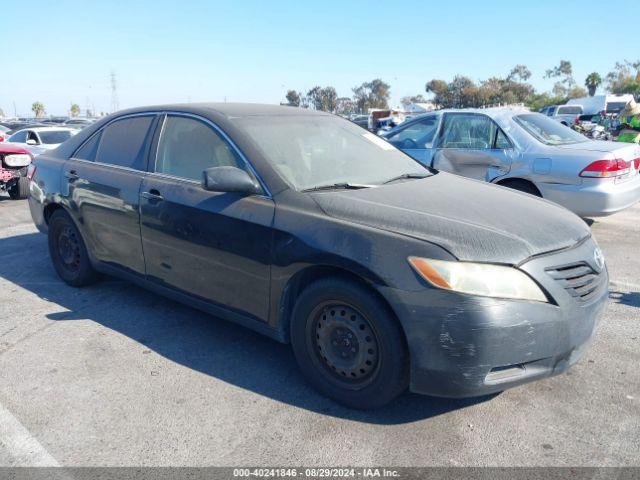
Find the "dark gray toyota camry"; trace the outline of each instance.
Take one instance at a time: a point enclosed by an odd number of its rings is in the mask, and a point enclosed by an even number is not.
[[[104,274],[124,278],[179,301],[256,330],[279,341],[291,343],[302,373],[320,392],[351,407],[370,408],[386,404],[406,389],[423,394],[456,397],[483,395],[563,372],[580,358],[592,335],[607,298],[608,276],[601,253],[585,223],[566,209],[523,193],[427,169],[380,138],[337,116],[295,108],[240,104],[161,105],[118,112],[84,129],[57,149],[41,155],[30,168],[30,208],[36,226],[48,235],[51,258],[60,277],[73,286],[85,286]]]

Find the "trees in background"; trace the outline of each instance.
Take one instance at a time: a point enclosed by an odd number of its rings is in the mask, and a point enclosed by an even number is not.
[[[80,107],[78,104],[74,103],[73,103],[70,108],[70,115],[73,117],[77,117],[80,113]]]
[[[294,90],[288,90],[285,97],[288,103],[288,105],[296,107],[300,106],[301,102],[301,94],[298,92]]]
[[[317,110],[330,112],[334,112],[337,107],[337,101],[338,97],[335,88],[330,86],[324,88],[317,86],[308,91],[307,96],[309,107]]]
[[[365,82],[360,85],[353,88],[353,98],[358,112],[366,112],[371,108],[378,108],[385,109],[389,108],[388,102],[390,94],[390,85],[380,79],[375,79],[369,82]]]
[[[32,104],[32,105],[31,109],[36,117],[40,117],[44,116],[45,112],[45,108],[43,103],[37,101]]]
[[[640,60],[634,62],[626,61],[622,62],[616,62],[614,69],[606,75],[606,79],[608,90],[615,94],[633,94],[637,100],[640,96]]]
[[[600,75],[596,72],[592,72],[586,77],[585,82],[585,86],[587,87],[589,96],[594,96],[597,89],[602,83],[602,79]]]
[[[412,103],[422,103],[430,101],[438,108],[454,108],[477,107],[521,103],[536,111],[548,105],[564,104],[568,99],[594,95],[599,87],[606,83],[607,90],[615,94],[633,94],[636,98],[640,97],[640,60],[633,62],[625,61],[616,63],[614,69],[603,78],[596,72],[589,73],[584,82],[586,89],[577,84],[573,76],[572,62],[562,59],[559,64],[545,71],[544,77],[555,81],[551,92],[539,92],[529,83],[532,73],[526,65],[520,64],[514,66],[505,77],[494,76],[477,82],[465,75],[457,75],[450,81],[435,78],[425,83],[425,91],[432,97],[428,99],[421,94],[403,97],[400,102],[405,108]],[[294,90],[289,90],[286,95],[287,104],[291,105],[343,114],[355,112],[365,113],[372,108],[389,108],[390,85],[380,79],[375,79],[352,88],[353,97],[339,97],[334,87],[313,87],[306,95]]]

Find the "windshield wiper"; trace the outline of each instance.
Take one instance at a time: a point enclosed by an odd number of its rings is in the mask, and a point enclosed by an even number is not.
[[[374,185],[353,183],[343,182],[338,183],[323,185],[312,187],[301,190],[303,192],[307,192],[327,190],[342,189],[358,189],[369,188],[374,187]]]
[[[382,183],[385,184],[392,183],[392,182],[404,179],[420,179],[425,178],[429,176],[431,176],[431,174],[427,173],[428,174],[418,173],[404,173],[406,174],[399,175],[388,180]]]

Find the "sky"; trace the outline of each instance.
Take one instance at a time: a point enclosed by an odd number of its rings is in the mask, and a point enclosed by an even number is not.
[[[526,64],[534,74],[530,81],[538,90],[550,90],[554,81],[543,78],[544,72],[564,59],[572,61],[576,81],[582,85],[587,74],[595,70],[603,76],[619,61],[640,59],[637,41],[621,41],[629,32],[624,13],[637,10],[635,1],[553,1],[443,1],[411,0],[380,2],[353,0],[282,1],[130,0],[89,1],[77,0],[31,0],[19,8],[15,1],[0,0],[0,52],[4,52],[0,72],[0,108],[8,115],[30,115],[33,101],[43,102],[48,114],[67,114],[72,102],[101,113],[112,111],[111,72],[115,74],[119,108],[174,102],[219,101],[281,103],[288,88],[305,92],[317,85],[335,87],[339,96],[352,96],[352,87],[379,77],[391,85],[391,105],[397,105],[402,96],[424,94],[424,84],[435,77],[448,80],[461,73],[477,81],[495,75],[504,77],[515,64]]]

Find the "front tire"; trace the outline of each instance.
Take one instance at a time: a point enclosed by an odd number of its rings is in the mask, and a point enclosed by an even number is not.
[[[90,262],[85,244],[79,231],[68,213],[61,209],[52,214],[48,224],[48,240],[50,255],[55,269],[58,274],[67,284],[77,287],[85,286],[95,282],[98,277]]]
[[[28,198],[29,190],[29,179],[26,177],[18,177],[18,181],[8,190],[9,195],[12,200],[20,200]]]
[[[408,354],[403,331],[387,305],[375,294],[360,284],[337,278],[329,278],[314,282],[305,289],[298,299],[294,308],[291,326],[291,340],[295,356],[302,372],[310,383],[323,394],[348,407],[362,409],[378,408],[390,402],[408,387]]]

